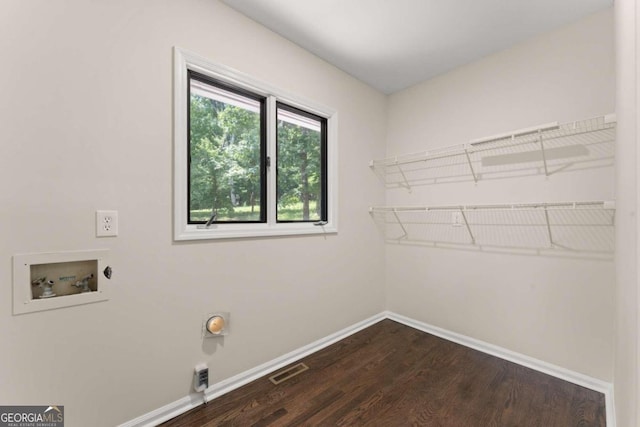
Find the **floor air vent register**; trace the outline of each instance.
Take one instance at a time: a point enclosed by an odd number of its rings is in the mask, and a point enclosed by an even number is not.
[[[309,369],[308,366],[303,363],[299,363],[294,365],[275,374],[269,377],[269,379],[273,384],[277,385],[282,383],[305,371]]]

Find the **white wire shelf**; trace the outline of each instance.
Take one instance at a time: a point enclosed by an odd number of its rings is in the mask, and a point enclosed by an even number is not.
[[[484,138],[473,140],[468,143],[386,158],[379,160],[372,160],[369,166],[380,175],[389,187],[403,187],[410,190],[413,185],[443,182],[471,180],[475,182],[492,177],[506,177],[525,174],[542,173],[547,176],[560,171],[573,170],[600,164],[613,164],[616,118],[614,114],[560,124],[555,122]]]
[[[483,205],[407,206],[375,206],[368,209],[376,221],[384,228],[385,236],[388,240],[399,242],[436,242],[460,245],[489,246],[537,249],[541,248],[582,252],[612,253],[614,249],[614,227],[615,201],[572,201],[570,202],[499,204]]]

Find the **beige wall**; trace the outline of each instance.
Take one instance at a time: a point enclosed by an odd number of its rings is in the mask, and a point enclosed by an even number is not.
[[[367,166],[368,159],[384,155],[386,97],[221,4],[210,0],[122,0],[103,2],[79,0],[9,0],[0,3],[0,118],[0,237],[0,338],[0,404],[63,404],[69,426],[114,426],[189,395],[194,364],[209,362],[211,384],[226,379],[384,310],[384,247],[366,209],[371,202],[383,203],[384,191]],[[339,235],[189,243],[174,243],[172,234],[172,46],[178,46],[339,111]],[[19,316],[11,314],[11,256],[15,253],[110,248],[113,273],[111,301]],[[232,333],[223,339],[204,342],[200,337],[202,317],[212,310],[230,311]],[[117,238],[95,239],[95,209],[119,210],[120,234]]]
[[[191,389],[191,373],[195,363],[209,362],[211,383],[221,381],[386,309],[608,381],[613,379],[614,302],[618,304],[616,368],[617,401],[624,420],[632,420],[634,384],[626,374],[637,367],[628,347],[635,347],[634,329],[635,313],[635,284],[625,281],[614,300],[614,261],[488,253],[417,247],[383,246],[377,229],[366,211],[369,204],[493,203],[614,198],[614,175],[611,167],[558,175],[433,186],[386,192],[367,166],[367,160],[451,144],[550,121],[567,121],[614,112],[613,14],[610,10],[453,71],[387,98],[214,0],[156,1],[11,0],[0,3],[0,118],[0,160],[0,290],[0,404],[65,404],[68,426],[112,426],[187,396]],[[340,211],[339,235],[188,243],[172,242],[172,46],[178,46],[339,110]],[[15,253],[110,248],[114,273],[112,299],[107,302],[19,316],[11,315],[11,256]],[[215,310],[231,311],[232,333],[222,340],[203,342],[199,335],[203,314]],[[120,214],[120,236],[113,239],[94,238],[95,209],[117,209]],[[618,259],[618,275],[630,273]]]
[[[638,323],[638,309],[640,305],[638,290],[638,201],[638,153],[637,146],[639,125],[637,103],[639,98],[640,84],[640,70],[637,65],[640,54],[640,35],[637,30],[640,19],[640,11],[635,0],[617,0],[615,4],[616,44],[616,69],[617,73],[616,106],[619,118],[618,138],[616,149],[616,197],[617,201],[616,224],[616,317],[615,366],[614,377],[617,426],[637,426],[640,403],[638,391],[639,374],[638,367],[638,344],[640,337],[640,331]]]
[[[387,308],[392,311],[606,381],[612,380],[614,298],[614,264],[612,260],[584,260],[579,253],[570,258],[483,252],[390,244],[387,248]],[[441,147],[553,121],[565,122],[614,112],[615,78],[613,12],[609,9],[581,21],[465,66],[393,95],[389,99],[387,150],[389,156]],[[613,166],[574,172],[503,179],[482,180],[476,185],[469,182],[416,186],[411,193],[401,189],[387,190],[387,205],[430,205],[587,200],[611,200],[614,196],[614,177]]]

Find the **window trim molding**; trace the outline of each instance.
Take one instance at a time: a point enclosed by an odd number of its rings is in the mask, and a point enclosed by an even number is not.
[[[252,238],[272,236],[303,235],[338,233],[338,112],[334,109],[322,105],[282,90],[227,66],[215,63],[178,47],[174,47],[173,118],[174,165],[173,169],[174,217],[174,241],[237,238]],[[275,159],[276,132],[275,111],[276,100],[327,119],[327,223],[319,226],[309,222],[276,222],[275,173],[267,173],[267,219],[266,223],[213,224],[208,228],[194,224],[188,224],[187,206],[188,194],[188,126],[187,117],[188,69],[233,86],[267,97],[267,155]]]

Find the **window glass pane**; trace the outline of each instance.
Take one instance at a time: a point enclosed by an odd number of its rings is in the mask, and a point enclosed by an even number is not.
[[[264,100],[258,96],[253,97],[196,76],[190,73],[189,144],[189,223],[207,222],[215,212],[214,222],[260,222],[265,220],[264,192],[266,183],[262,166],[264,153],[263,122]]]
[[[326,119],[313,115],[283,104],[278,103],[277,112],[277,221],[323,221],[327,219],[326,210]]]

